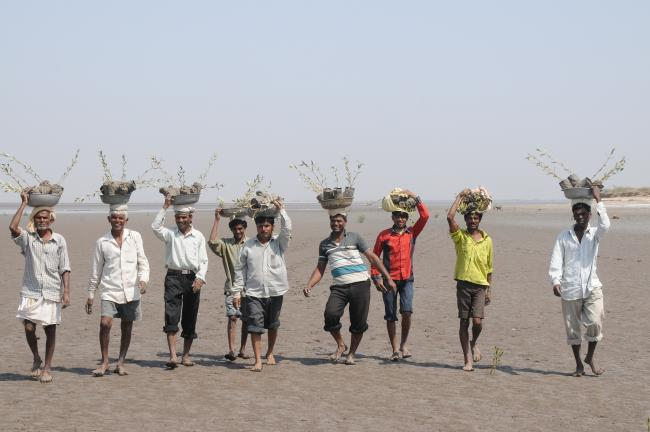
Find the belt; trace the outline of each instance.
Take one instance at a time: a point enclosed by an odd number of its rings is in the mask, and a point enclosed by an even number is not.
[[[195,274],[195,272],[191,270],[182,270],[168,269],[167,272],[167,274],[178,275],[189,275],[194,276]]]

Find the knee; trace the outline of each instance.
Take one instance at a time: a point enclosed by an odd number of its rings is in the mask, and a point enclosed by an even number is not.
[[[473,319],[472,317],[472,323],[473,327],[482,327],[482,320],[483,319],[474,317]]]
[[[25,320],[24,323],[24,327],[26,332],[32,333],[36,331],[36,326],[33,322]]]
[[[101,321],[100,322],[100,330],[103,331],[110,331],[112,327],[112,320],[105,318],[107,317],[102,317]]]

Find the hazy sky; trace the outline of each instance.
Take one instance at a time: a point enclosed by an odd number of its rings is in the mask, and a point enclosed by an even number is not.
[[[145,169],[152,153],[164,158],[170,171],[182,164],[191,179],[203,169],[211,152],[220,155],[208,179],[226,184],[219,196],[230,199],[244,191],[244,183],[259,173],[272,181],[274,190],[289,200],[313,200],[313,194],[302,185],[288,163],[312,159],[326,169],[345,155],[366,164],[357,184],[358,199],[377,199],[395,186],[410,187],[426,199],[450,199],[465,186],[486,185],[497,199],[560,199],[557,182],[523,159],[529,151],[541,146],[583,176],[593,174],[613,146],[628,159],[628,166],[609,185],[650,186],[650,2],[644,1],[331,1],[33,1],[0,1],[0,152],[9,152],[28,162],[44,177],[58,179],[75,148],[81,148],[80,162],[66,183],[65,201],[90,192],[102,182],[96,150],[100,147],[110,155],[115,176],[120,176],[119,155],[126,153],[133,177]],[[138,191],[136,201],[160,200],[158,192]],[[0,191],[0,202],[17,200],[17,196]]]

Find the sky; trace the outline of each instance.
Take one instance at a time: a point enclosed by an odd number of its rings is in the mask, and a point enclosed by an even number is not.
[[[410,188],[427,200],[450,200],[464,187],[486,186],[496,199],[562,199],[558,183],[524,158],[541,147],[581,176],[593,175],[612,149],[627,159],[626,168],[605,186],[650,186],[650,2],[644,1],[373,1],[110,1],[0,1],[0,150],[32,165],[42,178],[58,179],[77,148],[81,149],[79,162],[65,182],[64,202],[94,192],[103,181],[97,152],[100,148],[107,154],[114,178],[121,176],[120,155],[126,154],[128,177],[138,177],[149,165],[152,154],[158,156],[172,173],[182,166],[189,181],[199,177],[212,153],[219,155],[205,183],[222,183],[222,190],[205,193],[205,200],[232,199],[245,192],[246,182],[259,174],[270,180],[274,191],[290,201],[313,201],[314,193],[305,188],[288,164],[311,159],[326,172],[332,164],[342,168],[342,156],[365,163],[355,186],[358,200],[379,199],[394,187]],[[155,189],[135,191],[133,201],[153,202],[163,199]],[[19,201],[15,193],[0,192],[0,202]]]

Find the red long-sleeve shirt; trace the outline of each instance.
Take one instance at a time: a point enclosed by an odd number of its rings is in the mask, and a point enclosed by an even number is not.
[[[412,258],[416,239],[422,231],[428,220],[429,216],[429,211],[423,203],[419,202],[417,206],[419,217],[415,224],[411,227],[407,228],[401,233],[397,232],[392,228],[386,229],[378,234],[373,251],[377,256],[383,256],[382,261],[393,280],[401,280],[399,281],[413,280],[413,271]],[[373,266],[371,270],[372,277],[380,277],[380,272]]]

